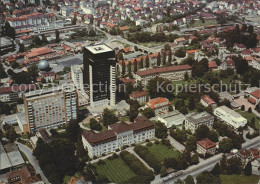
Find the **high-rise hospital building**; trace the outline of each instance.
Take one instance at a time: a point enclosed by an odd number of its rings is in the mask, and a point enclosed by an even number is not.
[[[24,101],[26,117],[30,131],[33,132],[37,131],[40,128],[48,128],[46,129],[54,128],[58,126],[68,122],[73,119],[77,119],[77,92],[75,88],[71,86],[59,86],[51,88],[33,91],[28,93],[25,93],[23,97]]]
[[[106,45],[102,44],[103,45],[88,46],[83,49],[83,68],[84,66],[83,74],[84,88],[89,97],[90,107],[99,107],[111,105],[115,105],[116,101],[116,61],[115,54],[114,50]]]

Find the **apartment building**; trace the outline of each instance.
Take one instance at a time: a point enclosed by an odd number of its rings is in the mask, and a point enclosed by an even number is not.
[[[44,128],[48,129],[53,128],[68,122],[73,119],[77,119],[77,93],[75,89],[71,86],[59,86],[52,88],[39,90],[27,93],[23,96],[25,108],[26,118],[30,128],[30,132],[36,132],[40,128]]]
[[[128,146],[145,141],[147,139],[151,139],[155,137],[155,130],[153,122],[143,116],[138,116],[133,123],[128,124],[124,122],[112,124],[108,126],[108,130],[104,132],[96,133],[93,131],[86,131],[82,133],[82,139],[84,147],[88,149],[88,153],[91,158],[112,152],[114,152],[119,149],[123,146]]]
[[[233,128],[238,129],[239,127],[243,127],[247,124],[247,120],[238,113],[225,106],[221,106],[221,107],[216,108],[213,113],[221,120],[225,122],[227,124]]]
[[[202,124],[209,126],[207,127],[212,128],[214,120],[214,117],[208,113],[206,112],[194,112],[187,115],[186,114],[185,126],[185,130],[190,129],[192,133],[195,133],[195,131],[199,126],[204,125]]]
[[[183,80],[184,78],[185,73],[187,72],[190,77],[191,75],[191,69],[192,69],[190,65],[176,65],[178,66],[173,66],[157,68],[147,70],[143,70],[137,71],[137,73],[133,76],[137,79],[135,80],[142,82],[142,85],[146,86],[150,80],[158,76],[164,78],[171,80]]]

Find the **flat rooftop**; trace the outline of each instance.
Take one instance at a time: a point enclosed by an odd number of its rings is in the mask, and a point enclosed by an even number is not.
[[[5,151],[3,146],[1,142],[0,143],[0,170],[1,170],[12,167],[12,165],[8,157],[6,152]]]
[[[87,49],[94,54],[97,54],[106,52],[113,51],[113,49],[112,49],[106,45],[102,44],[102,45],[89,46],[85,48]]]
[[[12,45],[12,39],[7,37],[0,37],[0,47],[9,46],[7,45]]]

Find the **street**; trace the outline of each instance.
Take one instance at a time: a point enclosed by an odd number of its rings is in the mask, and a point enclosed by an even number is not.
[[[37,174],[40,174],[43,182],[47,184],[49,184],[49,182],[47,178],[45,176],[38,163],[38,161],[32,154],[32,150],[30,149],[26,146],[18,142],[15,143],[18,145],[18,146],[20,150],[21,151],[25,154],[29,161],[31,163],[35,170]]]

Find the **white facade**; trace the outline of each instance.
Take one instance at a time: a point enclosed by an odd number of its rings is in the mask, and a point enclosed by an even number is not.
[[[193,112],[195,113],[191,113],[187,115],[186,116],[185,125],[185,129],[188,130],[188,129],[191,130],[192,133],[195,133],[195,131],[199,126],[204,125],[208,126],[208,128],[212,128],[214,120],[214,117],[209,114],[210,113],[204,112],[199,113]]]
[[[118,149],[119,149],[123,146],[128,146],[145,141],[147,139],[151,139],[155,137],[155,131],[153,123],[147,119],[145,120],[141,120],[141,121],[130,124],[129,125],[123,122],[110,125],[108,130],[106,132],[96,133],[92,131],[87,131],[82,133],[82,139],[84,147],[88,149],[88,153],[91,158],[95,156],[101,156],[108,153],[114,152]],[[147,123],[148,120],[148,125],[141,125]],[[114,129],[113,126],[117,126]],[[119,126],[123,126],[123,128],[121,127]],[[147,122],[142,122],[145,121]]]
[[[82,72],[83,66],[81,65],[72,65],[71,68],[71,74],[72,80],[74,84],[79,91],[83,90],[83,70]]]
[[[47,128],[45,129],[53,128],[68,122],[72,119],[77,119],[77,93],[75,89],[66,86],[62,87],[58,87],[54,89],[40,90],[35,91],[24,94],[24,100],[27,123],[30,125],[31,132],[35,132],[40,128]]]
[[[236,129],[238,129],[240,127],[244,127],[247,123],[247,119],[246,119],[239,114],[233,110],[232,110],[225,106],[220,106],[222,107],[219,107],[214,110],[214,114],[220,119],[232,127]]]

